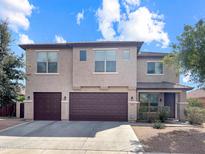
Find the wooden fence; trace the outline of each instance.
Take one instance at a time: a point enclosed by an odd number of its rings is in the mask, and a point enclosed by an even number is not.
[[[10,103],[12,104],[3,105],[5,106],[0,107],[0,116],[2,117],[6,117],[11,116],[9,117],[14,116],[16,116],[16,104],[14,103]]]

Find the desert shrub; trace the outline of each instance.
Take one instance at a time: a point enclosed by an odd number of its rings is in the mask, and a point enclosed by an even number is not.
[[[159,120],[158,115],[158,113],[153,112],[152,114],[151,111],[148,115],[147,121],[150,123],[152,123],[156,121],[157,120]]]
[[[165,128],[165,126],[162,122],[161,124],[161,121],[158,120],[156,121],[155,122],[153,125],[153,128],[157,129],[161,129]]]
[[[167,107],[160,107],[159,110],[158,115],[159,119],[161,122],[165,122],[168,118],[170,113],[170,109]]]
[[[201,124],[205,122],[205,109],[198,107],[187,107],[185,110],[185,115],[187,119],[190,123],[191,124]]]
[[[188,107],[201,107],[199,108],[203,107],[203,105],[198,99],[194,98],[190,98],[186,101],[188,101]]]

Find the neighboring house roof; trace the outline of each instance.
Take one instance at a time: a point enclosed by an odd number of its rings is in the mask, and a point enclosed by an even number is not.
[[[139,51],[143,43],[144,42],[132,41],[98,41],[94,42],[74,42],[62,43],[44,44],[22,44],[18,45],[23,49],[25,50],[28,49],[61,49],[77,47],[115,47],[124,46],[122,47],[131,46],[136,46],[138,48],[138,52]]]
[[[142,58],[140,57],[144,58],[148,58],[152,57],[152,58],[156,57],[157,58],[161,58],[169,54],[169,53],[155,52],[142,52],[142,51],[138,54],[138,58]]]
[[[176,83],[166,82],[137,82],[137,90],[190,90],[194,88],[187,86]]]
[[[197,89],[192,91],[188,93],[187,94],[187,98],[205,98],[205,90],[201,89]]]

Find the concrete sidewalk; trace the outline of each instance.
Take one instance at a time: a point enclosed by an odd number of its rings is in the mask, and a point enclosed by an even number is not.
[[[56,122],[52,121],[37,121],[29,123],[1,132],[0,133],[0,153],[6,154],[11,153],[24,153],[28,154],[33,153],[37,154],[40,153],[47,154],[68,153],[91,154],[100,153],[104,154],[111,153],[117,153],[121,154],[134,153],[142,152],[143,150],[141,145],[138,139],[129,124],[130,123],[114,122],[78,122],[60,121]]]

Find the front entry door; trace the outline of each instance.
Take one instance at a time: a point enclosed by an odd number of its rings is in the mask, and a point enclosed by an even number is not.
[[[164,106],[166,106],[170,107],[170,118],[175,118],[175,93],[164,93]]]

